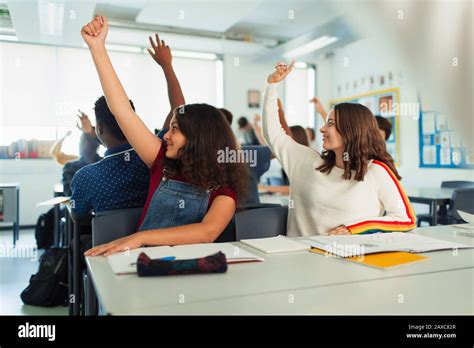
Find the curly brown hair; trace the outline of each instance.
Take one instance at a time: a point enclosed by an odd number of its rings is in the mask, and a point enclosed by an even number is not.
[[[207,104],[189,104],[178,107],[174,110],[174,116],[177,121],[179,129],[187,139],[185,146],[178,151],[179,159],[171,159],[164,156],[164,172],[167,177],[172,177],[177,174],[183,175],[189,183],[204,189],[232,188],[236,192],[239,203],[243,203],[249,191],[250,173],[248,167],[243,163],[218,163],[218,151],[227,149],[236,151],[240,148],[229,124],[222,113],[216,108]]]
[[[349,181],[352,177],[352,171],[355,171],[354,179],[362,182],[368,170],[368,162],[371,160],[377,160],[386,164],[400,181],[401,177],[395,167],[393,159],[386,149],[386,145],[382,138],[378,135],[378,126],[375,118],[371,111],[363,105],[355,103],[339,103],[334,108],[336,129],[341,135],[345,145],[344,153],[347,154],[344,163],[344,172],[342,177]],[[330,173],[336,162],[336,156],[334,151],[330,150],[324,150],[321,155],[324,161],[324,163],[316,169],[324,173]]]

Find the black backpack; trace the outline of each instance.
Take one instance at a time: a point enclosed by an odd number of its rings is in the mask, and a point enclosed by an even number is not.
[[[29,284],[21,294],[21,298],[24,304],[47,307],[52,307],[60,305],[67,305],[68,287],[68,248],[62,248],[52,247],[44,252],[40,259],[39,272],[31,276]]]
[[[54,239],[54,208],[51,208],[48,212],[40,215],[37,221],[35,228],[35,237],[37,244],[38,249],[46,249],[53,245]]]

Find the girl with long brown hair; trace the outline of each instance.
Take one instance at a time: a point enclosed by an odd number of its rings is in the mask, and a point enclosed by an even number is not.
[[[171,88],[179,91],[180,97],[172,103],[173,110],[169,128],[162,138],[156,136],[148,129],[130,106],[127,96],[114,70],[105,47],[105,42],[108,30],[107,17],[97,17],[82,28],[81,35],[88,46],[92,55],[108,105],[124,134],[142,160],[150,169],[150,183],[148,195],[137,232],[131,235],[86,251],[85,256],[107,255],[145,245],[170,245],[204,243],[211,243],[219,237],[233,217],[238,201],[246,192],[249,178],[246,166],[242,163],[223,163],[218,160],[218,151],[238,151],[239,147],[228,123],[220,111],[214,107],[206,104],[194,104],[184,105],[184,98],[171,65],[171,52],[168,46],[156,36],[156,42],[149,38],[153,49],[149,52],[173,82]]]
[[[297,143],[287,135],[279,124],[277,104],[277,85],[291,72],[293,65],[278,64],[275,72],[268,76],[263,111],[263,131],[265,139],[287,174],[291,183],[290,190],[290,198],[292,202],[288,217],[288,236],[307,236],[317,234],[362,234],[393,231],[407,231],[416,227],[416,218],[409,201],[399,181],[400,177],[379,133],[375,118],[368,108],[360,104],[344,103],[336,105],[329,114],[326,123],[320,130],[323,136],[323,149],[322,153]]]

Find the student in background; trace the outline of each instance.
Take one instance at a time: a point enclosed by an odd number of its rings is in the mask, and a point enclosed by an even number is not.
[[[66,154],[62,151],[62,147],[63,143],[67,137],[71,135],[73,133],[69,130],[64,136],[55,142],[50,150],[50,154],[56,161],[58,163],[62,166],[66,163],[70,161],[78,160],[80,156]]]
[[[245,151],[253,151],[256,155],[256,162],[254,166],[247,164],[251,173],[248,194],[245,201],[246,204],[259,204],[260,202],[259,194],[258,189],[258,184],[262,175],[269,169],[271,160],[273,158],[273,154],[268,146],[256,145],[242,145],[241,149]],[[221,113],[222,113],[230,126],[232,123],[233,117],[232,113],[228,109],[220,108]],[[258,135],[258,131],[256,127],[257,133]]]
[[[392,125],[390,121],[386,118],[379,115],[375,116],[381,137],[386,141],[388,140],[391,134],[392,130]]]
[[[259,140],[252,125],[248,120],[246,117],[240,117],[237,122],[238,124],[239,130],[242,134],[245,141],[241,144],[243,145],[262,145]]]
[[[381,137],[372,135],[377,132],[377,124],[370,110],[361,104],[343,103],[336,105],[327,118],[327,122],[320,130],[323,136],[324,151],[320,153],[297,143],[281,129],[276,102],[278,97],[277,85],[292,71],[293,63],[289,66],[278,64],[275,71],[268,76],[264,102],[263,127],[265,139],[282,165],[290,180],[292,189],[291,198],[294,202],[294,209],[289,209],[288,224],[288,236],[361,234],[390,231],[407,231],[416,227],[416,218],[409,201],[399,181],[400,177]]]
[[[219,110],[207,104],[194,104],[184,105],[184,98],[181,92],[178,98],[172,98],[171,93],[178,90],[179,84],[172,67],[172,55],[169,47],[156,34],[156,43],[150,38],[152,49],[148,50],[164,71],[168,84],[168,90],[173,111],[171,120],[167,119],[163,128],[170,128],[161,139],[152,133],[134,111],[109,59],[105,44],[108,28],[107,17],[97,17],[82,28],[81,35],[88,46],[95,64],[108,105],[123,132],[142,160],[151,170],[148,195],[137,233],[91,249],[86,252],[85,256],[107,255],[145,245],[174,245],[213,242],[224,230],[233,217],[238,199],[246,193],[248,182],[248,172],[246,166],[240,163],[219,163],[217,157],[218,150],[227,150],[238,151],[238,145],[229,125]]]
[[[278,110],[279,122],[286,134],[290,136],[295,142],[304,146],[309,146],[309,141],[307,133],[303,127],[298,125],[293,126],[289,127],[287,123],[282,103],[279,97],[278,100]],[[288,195],[290,191],[290,183],[288,177],[282,167],[281,172],[284,185],[277,186],[269,185],[260,185],[259,188],[260,191],[283,194]]]
[[[125,137],[108,107],[104,95],[95,102],[94,112],[95,110],[96,124],[95,131],[99,140],[107,148],[103,159],[93,164],[85,166],[75,174],[71,184],[72,191],[71,202],[74,202],[72,209],[77,216],[86,216],[91,210],[100,211],[140,207],[144,205],[148,189],[149,179],[148,169],[138,156]],[[134,110],[133,102],[129,101],[132,109]]]
[[[71,196],[71,183],[77,171],[86,166],[102,159],[97,153],[99,143],[94,130],[87,115],[81,112],[78,116],[82,125],[77,127],[82,131],[79,143],[79,150],[80,156],[78,160],[65,163],[63,167],[62,181],[64,194],[67,196]]]
[[[381,135],[384,140],[384,141],[388,140],[391,134],[392,130],[392,124],[386,118],[379,115],[375,115],[376,120],[377,122],[379,134]],[[314,104],[316,110],[322,117],[324,121],[325,123],[327,118],[327,113],[324,108],[321,102],[318,97],[314,97],[309,101]]]

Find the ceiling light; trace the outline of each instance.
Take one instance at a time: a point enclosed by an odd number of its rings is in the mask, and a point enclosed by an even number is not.
[[[283,54],[284,57],[288,59],[291,58],[307,54],[315,51],[331,44],[339,40],[337,37],[323,36],[317,39],[316,39],[296,48],[289,51]]]

